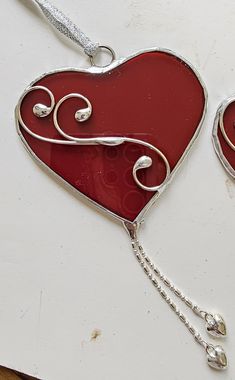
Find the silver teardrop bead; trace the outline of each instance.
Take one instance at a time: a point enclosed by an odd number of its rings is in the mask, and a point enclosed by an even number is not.
[[[90,118],[92,111],[90,107],[89,107],[82,109],[78,110],[75,114],[75,119],[79,122],[84,122]]]
[[[40,103],[34,105],[33,110],[34,115],[40,118],[47,117],[51,112],[51,108],[47,106]]]

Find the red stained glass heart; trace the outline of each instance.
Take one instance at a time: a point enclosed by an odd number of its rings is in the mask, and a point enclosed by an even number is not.
[[[220,106],[215,119],[213,133],[213,141],[216,152],[221,162],[225,168],[234,179],[235,177],[235,98],[231,98],[227,100]]]
[[[107,69],[83,71],[68,69],[46,74],[31,85],[45,87],[53,93],[56,103],[65,96],[72,93],[83,94],[92,104],[92,114],[86,122],[78,123],[74,116],[77,110],[86,107],[84,99],[72,98],[68,99],[62,104],[58,113],[58,121],[68,135],[82,138],[123,136],[144,141],[161,150],[169,162],[172,175],[191,146],[198,133],[205,113],[206,101],[205,90],[198,76],[192,68],[180,58],[169,52],[156,50],[151,50],[117,62]],[[141,156],[146,155],[152,158],[152,166],[138,172],[138,179],[148,187],[162,183],[166,174],[166,169],[162,158],[146,146],[128,142],[115,146],[93,145],[69,145],[55,144],[39,140],[28,133],[18,121],[18,130],[26,146],[38,159],[82,194],[120,219],[133,221],[146,210],[148,205],[156,196],[156,192],[141,189],[134,180],[132,173],[134,164]],[[21,108],[22,119],[29,129],[38,135],[53,139],[64,140],[55,128],[52,112],[46,117],[36,117],[33,110],[36,103],[49,105],[49,97],[45,91],[37,90],[28,93],[22,101]]]

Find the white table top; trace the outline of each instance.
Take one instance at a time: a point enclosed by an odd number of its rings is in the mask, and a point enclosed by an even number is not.
[[[213,379],[217,374],[207,367],[205,354],[155,291],[134,260],[126,233],[120,226],[78,200],[41,170],[29,157],[17,137],[14,122],[14,108],[19,96],[28,83],[41,73],[64,66],[86,67],[87,61],[81,50],[51,29],[30,0],[1,1],[0,67],[1,77],[0,103],[1,109],[0,159],[1,163],[0,212],[0,353],[0,364],[49,380],[92,380],[131,380],[155,379],[184,380]],[[143,48],[158,46],[172,49],[188,59],[201,73],[209,91],[209,109],[200,138],[160,201],[146,217],[146,224],[140,233],[145,247],[159,265],[186,293],[207,309],[220,311],[227,319],[229,335],[223,344],[230,359],[230,370],[220,374],[220,379],[233,379],[235,375],[234,363],[235,351],[233,324],[235,317],[234,293],[235,289],[234,266],[235,184],[224,171],[215,154],[211,142],[212,125],[217,106],[226,97],[235,93],[235,1],[189,0],[160,1],[156,0],[86,1],[54,0],[91,38],[113,47],[121,57]],[[203,322],[187,314],[205,336]],[[99,337],[91,339],[97,329]]]

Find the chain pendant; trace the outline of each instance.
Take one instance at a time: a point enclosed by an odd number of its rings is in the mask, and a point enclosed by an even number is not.
[[[186,317],[169,296],[162,286],[164,286],[168,289],[199,317],[206,321],[206,331],[214,337],[226,336],[226,327],[225,322],[221,315],[208,313],[202,310],[179,290],[159,269],[145,252],[137,237],[137,230],[139,226],[136,224],[125,223],[124,225],[131,239],[131,243],[134,254],[137,260],[150,280],[161,296],[170,307],[187,329],[193,336],[196,342],[200,344],[206,351],[207,355],[207,362],[210,367],[219,370],[227,369],[228,362],[226,354],[223,348],[218,345],[215,346],[206,342],[202,337],[200,333],[194,328]]]

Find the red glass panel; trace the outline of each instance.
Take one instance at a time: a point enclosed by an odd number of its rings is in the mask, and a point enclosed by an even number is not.
[[[108,136],[123,136],[135,138],[148,142],[161,150],[167,158],[172,170],[176,166],[196,131],[204,110],[205,100],[203,88],[195,74],[183,61],[170,54],[163,52],[148,52],[135,57],[104,74],[96,74],[67,71],[48,75],[38,81],[35,85],[43,85],[52,91],[57,101],[70,93],[79,93],[87,97],[93,105],[93,112],[91,118],[82,124],[75,121],[74,115],[77,109],[84,107],[84,101],[77,99],[70,99],[62,105],[58,116],[60,124],[64,131],[74,136],[85,137]],[[138,175],[141,181],[149,187],[161,183],[165,176],[165,167],[161,159],[154,153],[140,145],[125,143],[117,147],[97,146],[68,146],[43,142],[32,137],[21,128],[22,134],[34,153],[49,167],[71,185],[91,199],[121,217],[133,221],[155,193],[142,190],[137,186],[132,177],[132,168],[137,159],[144,154],[151,156],[153,160],[153,167],[141,171]],[[54,128],[52,115],[46,118],[40,119],[33,114],[32,109],[36,103],[42,103],[49,104],[48,95],[41,91],[35,91],[28,94],[22,104],[22,117],[31,130],[43,136],[59,139],[62,138]]]
[[[227,135],[231,142],[235,145],[235,102],[232,102],[227,108],[224,114],[224,127]],[[223,153],[225,157],[233,168],[234,170],[235,168],[235,153],[225,140],[219,127],[218,129],[218,136],[221,146]]]

